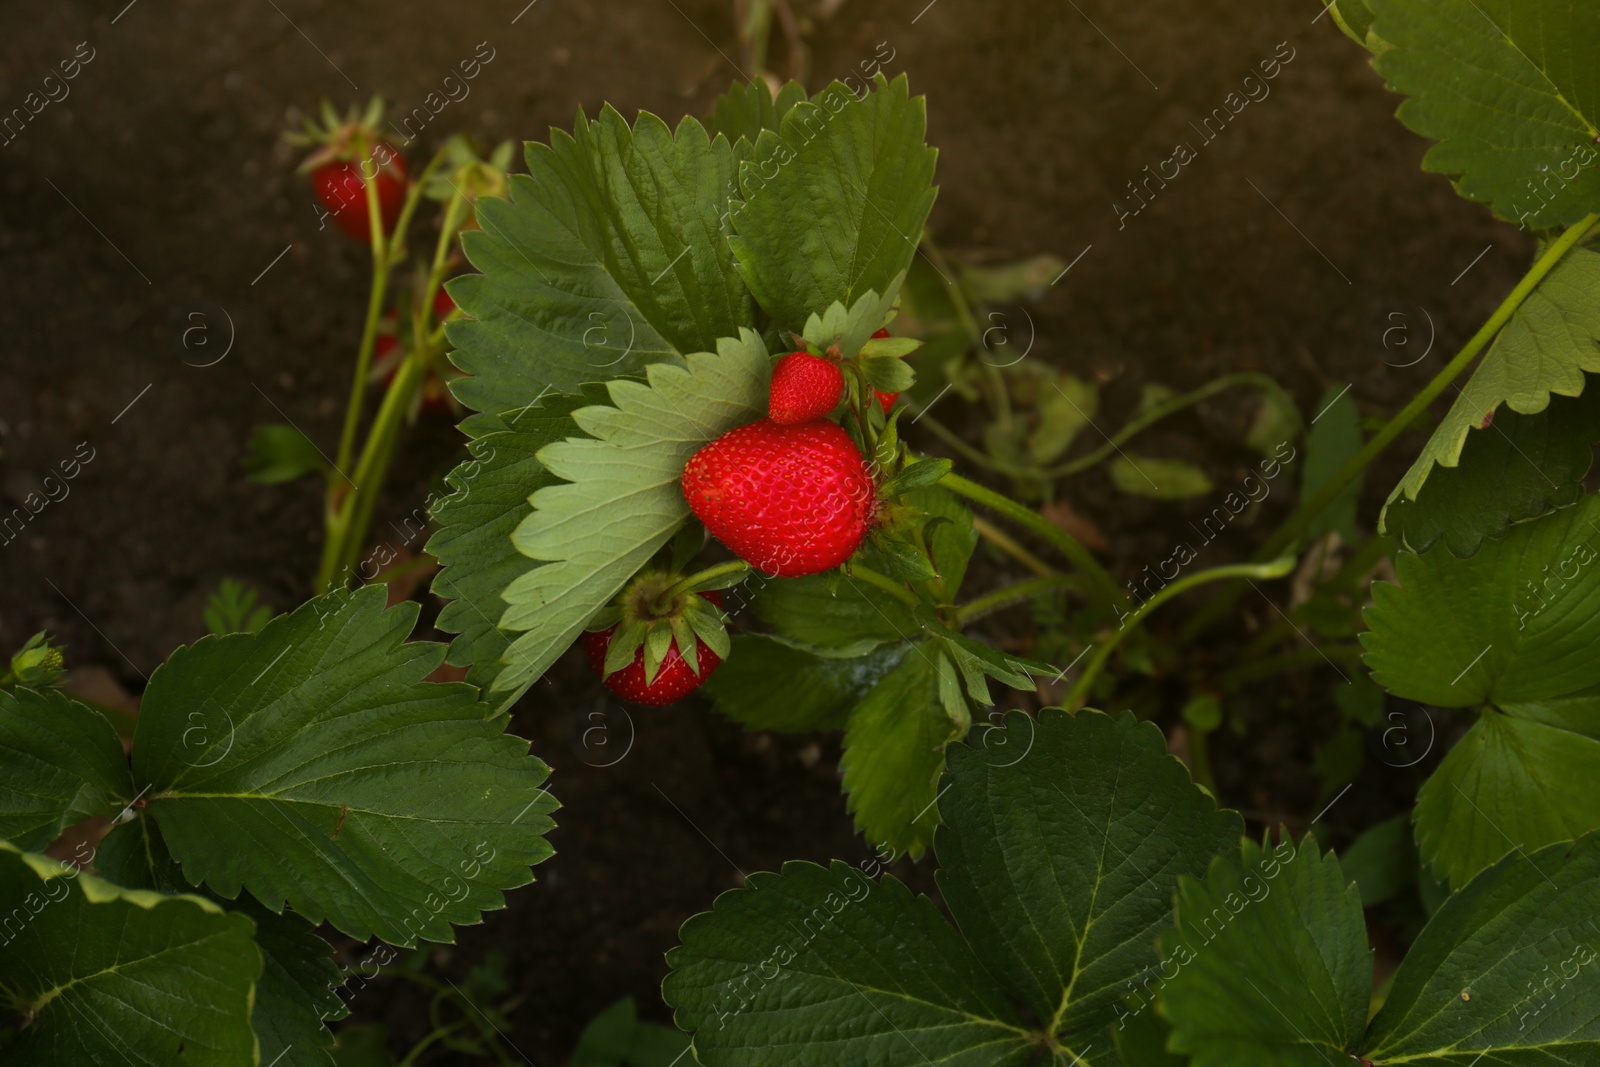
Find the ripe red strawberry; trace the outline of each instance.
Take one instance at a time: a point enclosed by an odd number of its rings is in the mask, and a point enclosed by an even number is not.
[[[793,424],[827,415],[836,407],[844,391],[844,377],[838,365],[829,360],[801,351],[787,354],[778,361],[773,371],[770,390],[769,415],[772,421],[779,424]]]
[[[840,565],[851,557],[872,524],[877,508],[874,482],[853,440],[841,426],[822,418],[787,426],[765,419],[732,430],[692,455],[682,475],[683,490],[693,512],[708,530],[741,558],[766,574],[790,577],[818,573]]]
[[[587,661],[608,690],[624,698],[645,705],[658,706],[675,702],[697,689],[722,662],[716,653],[696,636],[696,655],[700,673],[695,673],[680,653],[674,638],[652,683],[645,683],[644,645],[638,648],[631,663],[607,677],[604,673],[606,655],[617,626],[605,630],[583,632],[582,641]],[[709,591],[698,594],[719,608],[723,606],[721,592]]]
[[[875,389],[873,390],[884,414],[886,416],[900,394],[898,392],[888,393]],[[872,335],[872,339],[882,339],[891,337],[890,332],[885,328],[881,328]]]
[[[316,167],[311,174],[313,190],[340,229],[351,238],[364,242],[370,241],[370,222],[361,164],[347,160],[334,160]],[[391,232],[403,208],[409,174],[404,158],[390,145],[381,141],[373,154],[382,157],[385,149],[391,158],[378,170],[375,180],[381,220],[385,234]]]

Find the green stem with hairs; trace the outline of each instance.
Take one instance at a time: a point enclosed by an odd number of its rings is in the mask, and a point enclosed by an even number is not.
[[[1125,602],[1125,595],[1108,573],[1085,547],[1068,533],[1033,510],[1000,494],[952,473],[941,478],[938,484],[955,493],[996,512],[1037,534],[1067,557],[1087,580],[1114,603]]]
[[[671,604],[675,598],[689,591],[692,587],[733,574],[747,574],[752,570],[751,565],[742,560],[735,559],[716,564],[683,578],[666,589],[655,601],[658,609]]]
[[[1259,578],[1264,580],[1282,577],[1292,571],[1296,562],[1293,557],[1287,557],[1263,564],[1246,564],[1230,565],[1201,571],[1167,585],[1124,617],[1118,630],[1098,646],[1062,704],[1069,709],[1081,707],[1093,683],[1114,650],[1147,616],[1164,603],[1194,587],[1207,583],[1235,578]]]
[[[1600,221],[1600,213],[1586,216],[1551,243],[1491,316],[1449,362],[1419,393],[1278,528],[1252,558],[1256,562],[1274,558],[1295,543],[1314,519],[1453,383],[1513,316],[1541,281]],[[1236,585],[1217,594],[1187,625],[1180,635],[1180,640],[1189,641],[1230,607],[1241,591]]]

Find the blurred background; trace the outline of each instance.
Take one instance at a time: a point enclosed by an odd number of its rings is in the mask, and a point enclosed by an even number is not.
[[[609,101],[625,114],[700,115],[753,61],[733,4],[722,0],[476,0],[461,4],[297,0],[0,2],[0,115],[40,99],[44,77],[75,56],[82,67],[60,96],[5,127],[0,156],[0,496],[8,513],[63,459],[83,462],[67,491],[0,547],[0,648],[49,629],[102,699],[132,701],[170,650],[202,635],[205,600],[225,576],[247,581],[278,611],[303,601],[317,556],[322,500],[313,481],[266,487],[245,481],[240,462],[255,423],[290,421],[317,442],[336,441],[368,287],[368,250],[327,226],[282,134],[327,97],[341,110],[379,94],[401,115],[444,95],[443,79],[475,57],[482,70],[404,149],[417,165],[451,134],[538,140]],[[1194,6],[1159,0],[1053,0],[1029,5],[976,0],[795,0],[765,65],[785,77],[796,62],[812,91],[874,59],[926,97],[940,193],[928,229],[950,259],[981,268],[1048,255],[1068,270],[1031,281],[1028,300],[1004,301],[982,322],[1010,352],[1097,383],[1108,427],[1133,413],[1147,384],[1189,390],[1231,371],[1265,371],[1290,391],[1308,420],[1328,391],[1347,388],[1363,416],[1392,414],[1472,332],[1524,269],[1532,243],[1418,169],[1426,145],[1392,119],[1396,101],[1315,0]],[[556,770],[557,856],[498,913],[431,962],[459,976],[499,949],[499,993],[517,1048],[534,1062],[561,1061],[587,1018],[624,993],[664,1022],[657,989],[678,925],[747,873],[792,859],[867,858],[838,793],[836,740],[746,734],[700,705],[608,715],[609,750],[583,738],[601,689],[581,666],[566,661],[519,704],[514,726]],[[1332,728],[1325,693],[1286,718],[1263,700],[1256,728],[1232,745],[1229,801],[1265,817],[1315,802],[1304,778]],[[1100,472],[1075,481],[1067,506],[1101,535],[1102,554],[1123,577],[1167,553],[1189,505],[1126,496]],[[1220,485],[1235,484],[1254,460],[1241,443],[1256,401],[1223,395],[1154,431],[1146,450],[1188,458]],[[461,452],[460,434],[436,419],[406,438],[377,525],[410,513]],[[357,996],[357,1014],[409,1035],[407,992]],[[1359,514],[1368,528],[1415,440],[1373,468]],[[976,443],[983,416],[956,395],[938,415]],[[1261,535],[1243,530],[1207,564],[1241,558]],[[1334,815],[1365,826],[1357,803]]]

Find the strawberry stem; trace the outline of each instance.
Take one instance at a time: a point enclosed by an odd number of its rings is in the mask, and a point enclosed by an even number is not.
[[[1126,595],[1089,551],[1080,542],[1058,526],[1031,509],[996,492],[950,472],[936,484],[991,509],[1037,534],[1055,547],[1073,563],[1077,570],[1115,604],[1126,603]]]

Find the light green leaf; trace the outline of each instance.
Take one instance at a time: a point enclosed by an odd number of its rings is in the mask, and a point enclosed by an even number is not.
[[[647,369],[647,382],[619,379],[608,384],[610,404],[578,408],[570,417],[588,438],[571,438],[545,446],[536,457],[546,470],[564,482],[539,488],[532,497],[533,510],[514,531],[513,544],[524,556],[546,562],[516,577],[502,595],[510,606],[499,623],[503,629],[522,631],[505,656],[506,665],[493,683],[498,690],[518,688],[539,677],[573,641],[588,622],[678,530],[690,514],[680,486],[683,467],[694,452],[732,428],[759,419],[765,411],[770,372],[766,348],[754,331],[742,330],[739,340],[722,339],[716,353],[691,353],[685,367],[658,364]]]
[[[468,374],[451,384],[459,400],[482,415],[469,418],[462,428],[474,436],[499,427],[494,416],[530,404],[546,390],[575,392],[581,384],[634,374],[657,361],[680,364],[687,353],[713,350],[719,340],[753,324],[753,305],[735,269],[725,237],[728,200],[733,191],[735,157],[726,138],[710,139],[696,119],[684,119],[675,132],[650,113],[641,113],[633,129],[608,105],[592,123],[579,115],[572,135],[556,130],[549,145],[527,145],[528,176],[512,175],[509,201],[483,197],[477,204],[481,230],[466,232],[462,245],[477,271],[454,278],[447,289],[467,316],[446,326],[456,364]]]
[[[906,644],[887,645],[856,658],[823,658],[763,635],[736,635],[730,657],[707,681],[701,690],[711,697],[718,711],[751,729],[792,732],[843,728],[851,709],[906,654]]]
[[[739,197],[732,203],[732,247],[747,286],[781,330],[801,331],[811,314],[840,301],[848,308],[870,290],[885,295],[910,265],[936,192],[931,186],[936,153],[925,145],[925,101],[910,97],[904,75],[889,83],[880,74],[875,89],[859,98],[839,82],[833,83],[810,101],[796,103],[783,118],[778,132],[763,130],[757,140],[753,156],[739,166]]]
[[[1499,218],[1540,229],[1569,224],[1600,208],[1600,151],[1591,144],[1600,133],[1600,83],[1596,82],[1590,57],[1600,52],[1600,8],[1581,0],[1367,0],[1375,17],[1368,28],[1384,45],[1372,62],[1392,90],[1407,96],[1396,114],[1414,132],[1435,141],[1422,161],[1425,170],[1450,176],[1462,196],[1488,204]],[[1353,7],[1347,2],[1341,14],[1352,15]]]
[[[1204,494],[1213,490],[1214,484],[1206,473],[1195,465],[1183,460],[1120,455],[1110,465],[1109,472],[1113,484],[1119,491],[1132,495],[1164,500],[1181,500]]]
[[[1600,835],[1590,834],[1575,843],[1556,844],[1529,854],[1510,854],[1446,900],[1408,952],[1395,976],[1384,1006],[1372,1021],[1362,1056],[1377,1064],[1407,1063],[1425,1067],[1447,1067],[1474,1062],[1519,1067],[1600,1063],[1600,964],[1600,919],[1597,915],[1595,886],[1600,883]]]
[[[1081,430],[1090,425],[1098,408],[1099,391],[1096,385],[1072,375],[1063,375],[1055,382],[1056,388],[1042,391],[1039,400],[1038,423],[1030,433],[1027,443],[1028,454],[1035,463],[1046,464],[1053,462],[1066,452]]]
[[[91,816],[116,815],[136,794],[121,741],[112,725],[99,713],[58,692],[20,689],[13,693],[0,690],[0,836],[23,849],[43,849],[67,828]]]
[[[1368,31],[1373,17],[1371,9],[1367,5],[1366,0],[1331,0],[1328,6],[1330,14],[1340,29],[1353,40],[1366,48]]]
[[[1384,531],[1401,538],[1410,551],[1423,553],[1442,539],[1446,550],[1459,558],[1473,555],[1486,539],[1502,539],[1513,524],[1533,519],[1576,502],[1592,462],[1592,444],[1600,438],[1600,388],[1587,388],[1577,398],[1553,394],[1546,410],[1528,416],[1500,408],[1489,427],[1469,430],[1456,467],[1437,467],[1430,473],[1414,501],[1398,495],[1384,510]]]
[[[905,276],[904,271],[894,277],[881,291],[869,290],[848,307],[838,300],[821,313],[813,311],[806,319],[802,335],[806,341],[824,351],[837,344],[840,356],[845,359],[854,358],[871,340],[872,334],[879,329],[893,308]]]
[[[866,694],[849,716],[840,763],[849,810],[855,817],[855,825],[871,842],[919,857],[931,840],[939,816],[935,803],[938,779],[945,766],[945,746],[955,735],[955,727],[939,704],[933,649],[914,643],[895,668]]]
[[[1155,935],[1168,921],[1179,874],[1200,875],[1215,852],[1237,840],[1243,825],[1235,813],[1221,810],[1191,782],[1182,764],[1167,753],[1160,730],[1131,716],[1047,711],[1037,722],[1015,711],[1004,718],[1005,744],[983,727],[974,747],[954,746],[950,755],[950,793],[940,805],[947,824],[937,835],[940,889],[956,922],[987,968],[1053,1032],[1073,1034],[1073,1048],[1109,1048],[1118,998],[1158,968]]]
[[[915,383],[915,373],[909,365],[897,359],[872,359],[864,364],[867,379],[874,388],[884,392],[903,392],[910,389]]]
[[[1457,467],[1470,432],[1502,408],[1525,416],[1545,411],[1553,394],[1576,397],[1585,389],[1585,373],[1600,371],[1600,252],[1579,247],[1568,252],[1530,294],[1504,328],[1410,469],[1388,498],[1385,511],[1403,497],[1415,500],[1434,466]],[[1380,529],[1386,529],[1387,514],[1380,518]],[[1600,164],[1591,169],[1600,182]]]
[[[953,599],[960,590],[978,539],[971,511],[960,498],[942,487],[932,486],[916,490],[908,494],[909,503],[931,516],[949,519],[936,525],[928,536],[931,555],[949,597]]]
[[[1600,826],[1600,810],[1594,802],[1592,787],[1600,778],[1600,711],[1591,712],[1587,731],[1555,727],[1517,715],[1488,710],[1448,754],[1419,792],[1415,815],[1418,848],[1440,878],[1457,890],[1479,872],[1512,850],[1524,851],[1573,838]]]
[[[529,867],[551,854],[545,838],[555,802],[541,786],[549,771],[464,684],[422,682],[444,658],[442,645],[406,642],[418,612],[414,603],[385,610],[386,590],[373,585],[352,594],[331,593],[273,621],[261,634],[203,638],[156,670],[143,697],[134,746],[134,778],[148,786],[139,820],[113,831],[113,839],[152,817],[188,881],[233,900],[244,889],[275,913],[287,905],[315,924],[325,921],[358,940],[377,935],[395,946],[453,939],[452,925],[478,922],[482,912],[503,905],[502,891],[531,881]]]
[[[314,442],[292,426],[276,424],[263,424],[255,427],[247,447],[243,465],[250,480],[260,484],[281,484],[328,469],[328,463]]]
[[[30,1020],[15,1034],[0,1034],[5,1062],[32,1067],[81,1067],[84,1063],[127,1064],[136,1067],[230,1067],[257,1062],[257,1042],[250,1025],[252,994],[262,966],[248,917],[227,913],[205,898],[123,889],[40,855],[26,854],[0,841],[0,914],[8,915],[6,952],[0,953],[0,983],[14,1017]]]
[[[1330,386],[1318,402],[1318,415],[1309,432],[1301,489],[1301,503],[1313,495],[1359,452],[1364,442],[1356,406],[1348,388],[1340,393]],[[1308,526],[1305,536],[1313,538],[1330,531],[1337,531],[1347,544],[1357,538],[1356,511],[1364,476],[1360,475],[1351,481]]]
[[[512,582],[538,565],[513,547],[512,534],[533,509],[528,498],[537,490],[560,481],[537,460],[538,449],[579,432],[569,416],[576,408],[604,400],[604,389],[591,385],[579,393],[549,396],[538,404],[503,416],[505,427],[469,443],[471,458],[456,467],[446,478],[451,492],[431,504],[435,531],[426,548],[443,565],[431,588],[448,601],[435,623],[439,629],[459,635],[450,645],[449,663],[470,668],[466,680],[486,690],[492,688],[514,636],[498,626],[508,606],[501,594]],[[499,708],[510,707],[532,681],[528,680],[497,695]]]
[[[1359,894],[1345,879],[1334,854],[1322,854],[1309,834],[1297,848],[1287,840],[1272,850],[1245,840],[1235,856],[1218,857],[1203,881],[1180,879],[1174,927],[1160,938],[1164,957],[1176,973],[1158,984],[1160,1010],[1172,1025],[1171,1049],[1190,1055],[1193,1067],[1327,1067],[1358,1046],[1366,1021],[1373,972]]]

